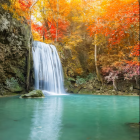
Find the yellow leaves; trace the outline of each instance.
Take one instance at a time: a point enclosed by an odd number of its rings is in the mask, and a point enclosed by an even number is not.
[[[18,19],[19,20],[18,16],[14,9],[9,6],[6,4],[2,4],[2,8],[5,10],[10,11],[8,12],[13,13],[13,17]]]
[[[124,52],[120,51],[118,54],[118,57],[125,57],[125,56]]]
[[[22,19],[20,17],[20,16],[23,17],[27,18],[28,16],[28,12],[26,11],[21,10],[21,4],[20,6],[19,1],[15,0],[10,0],[11,2],[10,6],[6,4],[3,4],[2,7],[3,9],[7,10],[14,15],[12,16],[18,20]]]
[[[33,37],[35,41],[42,41],[42,37],[41,39],[40,36],[37,32],[32,32]]]
[[[94,44],[99,45],[104,45],[107,41],[105,37],[106,36],[101,35],[103,34],[99,34],[95,36],[93,41],[92,45],[96,45]]]
[[[139,58],[137,57],[133,57],[133,61],[138,61],[139,63]]]
[[[69,38],[69,36],[64,38],[63,41],[64,42],[67,44],[65,45],[70,47],[71,45],[71,49],[76,47],[81,41],[82,43],[82,39],[81,36],[77,35],[75,34],[77,33],[73,33]]]
[[[49,44],[53,44],[54,42],[53,41],[48,39],[49,40],[45,40],[44,43]]]
[[[73,56],[72,59],[75,60],[76,58],[76,56]]]
[[[131,2],[129,3],[135,2],[138,0],[119,0],[126,3],[128,3]]]
[[[7,4],[3,4],[1,5],[4,10],[9,10],[9,6]]]
[[[82,75],[83,71],[83,69],[81,68],[76,68],[74,72],[79,75]]]
[[[53,1],[47,0],[48,1],[44,0],[39,0],[38,4],[37,2],[38,10],[37,12],[44,13],[41,15],[43,16],[43,14],[44,14],[45,17],[47,13],[48,16],[53,16],[55,17],[59,15],[60,17],[67,16],[69,14],[70,10],[69,11],[69,6],[66,0],[59,0],[57,4],[57,1],[51,0]],[[58,7],[60,8],[57,8]]]
[[[72,49],[72,47],[67,45],[65,45],[64,48],[67,49]]]
[[[77,9],[81,9],[80,5],[82,4],[82,0],[71,0],[70,4],[71,6],[71,7],[75,8],[76,6]]]
[[[33,31],[32,34],[35,41],[41,41],[42,43],[43,37],[44,36],[39,36],[41,35],[37,32]],[[44,43],[49,44],[53,44],[54,42],[53,41],[48,39],[49,40],[45,39],[44,42]]]
[[[82,21],[81,17],[77,17],[79,16],[75,17],[72,17],[72,19],[73,21],[82,22]]]

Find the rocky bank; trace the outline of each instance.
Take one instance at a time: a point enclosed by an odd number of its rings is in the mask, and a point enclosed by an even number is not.
[[[22,92],[25,88],[26,84],[27,62],[27,57],[28,53],[27,46],[27,41],[29,34],[29,27],[25,21],[15,19],[10,12],[4,10],[0,4],[0,95],[10,94],[14,93],[18,93]],[[8,0],[2,1],[4,0],[1,1],[2,5],[4,3],[9,4],[9,2]]]
[[[81,94],[85,94],[102,95],[140,95],[140,91],[139,87],[137,87],[134,81],[126,81],[120,80],[120,81],[118,80],[117,84],[118,88],[117,91],[113,89],[113,87],[112,83],[104,83],[104,85],[101,84],[97,79],[91,80],[88,81],[82,84],[78,84],[74,81],[72,79],[72,81],[68,79],[65,79],[65,86],[66,90],[68,93]]]

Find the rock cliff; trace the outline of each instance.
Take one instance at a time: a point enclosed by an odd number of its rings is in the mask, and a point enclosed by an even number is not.
[[[27,57],[28,53],[27,48],[27,41],[29,33],[29,28],[25,21],[21,21],[14,18],[13,18],[12,14],[5,10],[0,6],[0,93],[1,95],[14,93],[23,91],[25,88],[27,68]],[[2,0],[1,3],[5,3],[9,4],[8,0]]]

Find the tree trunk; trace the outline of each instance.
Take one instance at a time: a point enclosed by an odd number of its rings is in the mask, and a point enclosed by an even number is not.
[[[43,42],[45,42],[45,33],[43,29]]]
[[[103,80],[101,76],[100,71],[98,67],[97,60],[97,47],[96,43],[97,39],[97,35],[95,33],[95,56],[94,54],[95,58],[95,64],[97,77],[98,81],[100,81],[102,84],[103,86]]]
[[[30,81],[29,83],[30,77],[30,66],[31,56],[30,52],[31,44],[30,45],[31,37],[31,9],[29,12],[30,19],[29,24],[30,32],[29,33],[28,46],[28,52],[27,65],[27,75],[26,82],[26,86],[27,92],[29,89],[30,83],[29,85]]]
[[[118,94],[117,91],[118,90],[117,85],[117,81],[115,77],[113,80],[113,90],[114,90],[116,94]]]
[[[29,37],[28,44],[28,52],[27,65],[27,75],[26,82],[26,86],[27,92],[29,90],[30,82],[29,83],[30,79],[30,68],[31,56],[31,52],[30,47],[31,49],[30,44],[30,39]]]
[[[57,43],[58,39],[58,22],[59,10],[59,0],[57,0],[57,15],[56,28],[56,40],[55,40]]]
[[[116,92],[117,90],[117,82],[115,77],[113,80],[113,88]]]
[[[30,31],[29,34],[28,47],[28,52],[27,65],[27,72],[26,85],[26,89],[28,92],[30,85],[30,69],[31,65],[30,67],[31,63],[31,53],[32,43],[32,39],[31,41],[32,36],[31,29],[32,31],[31,26],[31,13],[32,7],[36,4],[38,0],[36,0],[31,6],[29,10],[29,15],[30,19],[29,24]]]
[[[136,86],[139,90],[140,88],[140,76],[138,75],[139,76],[135,76],[136,84]]]

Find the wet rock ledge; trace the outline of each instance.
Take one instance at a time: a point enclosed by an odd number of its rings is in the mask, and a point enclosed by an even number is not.
[[[40,90],[34,90],[28,93],[29,94],[24,94],[19,97],[21,98],[44,98],[45,97],[42,91]]]

